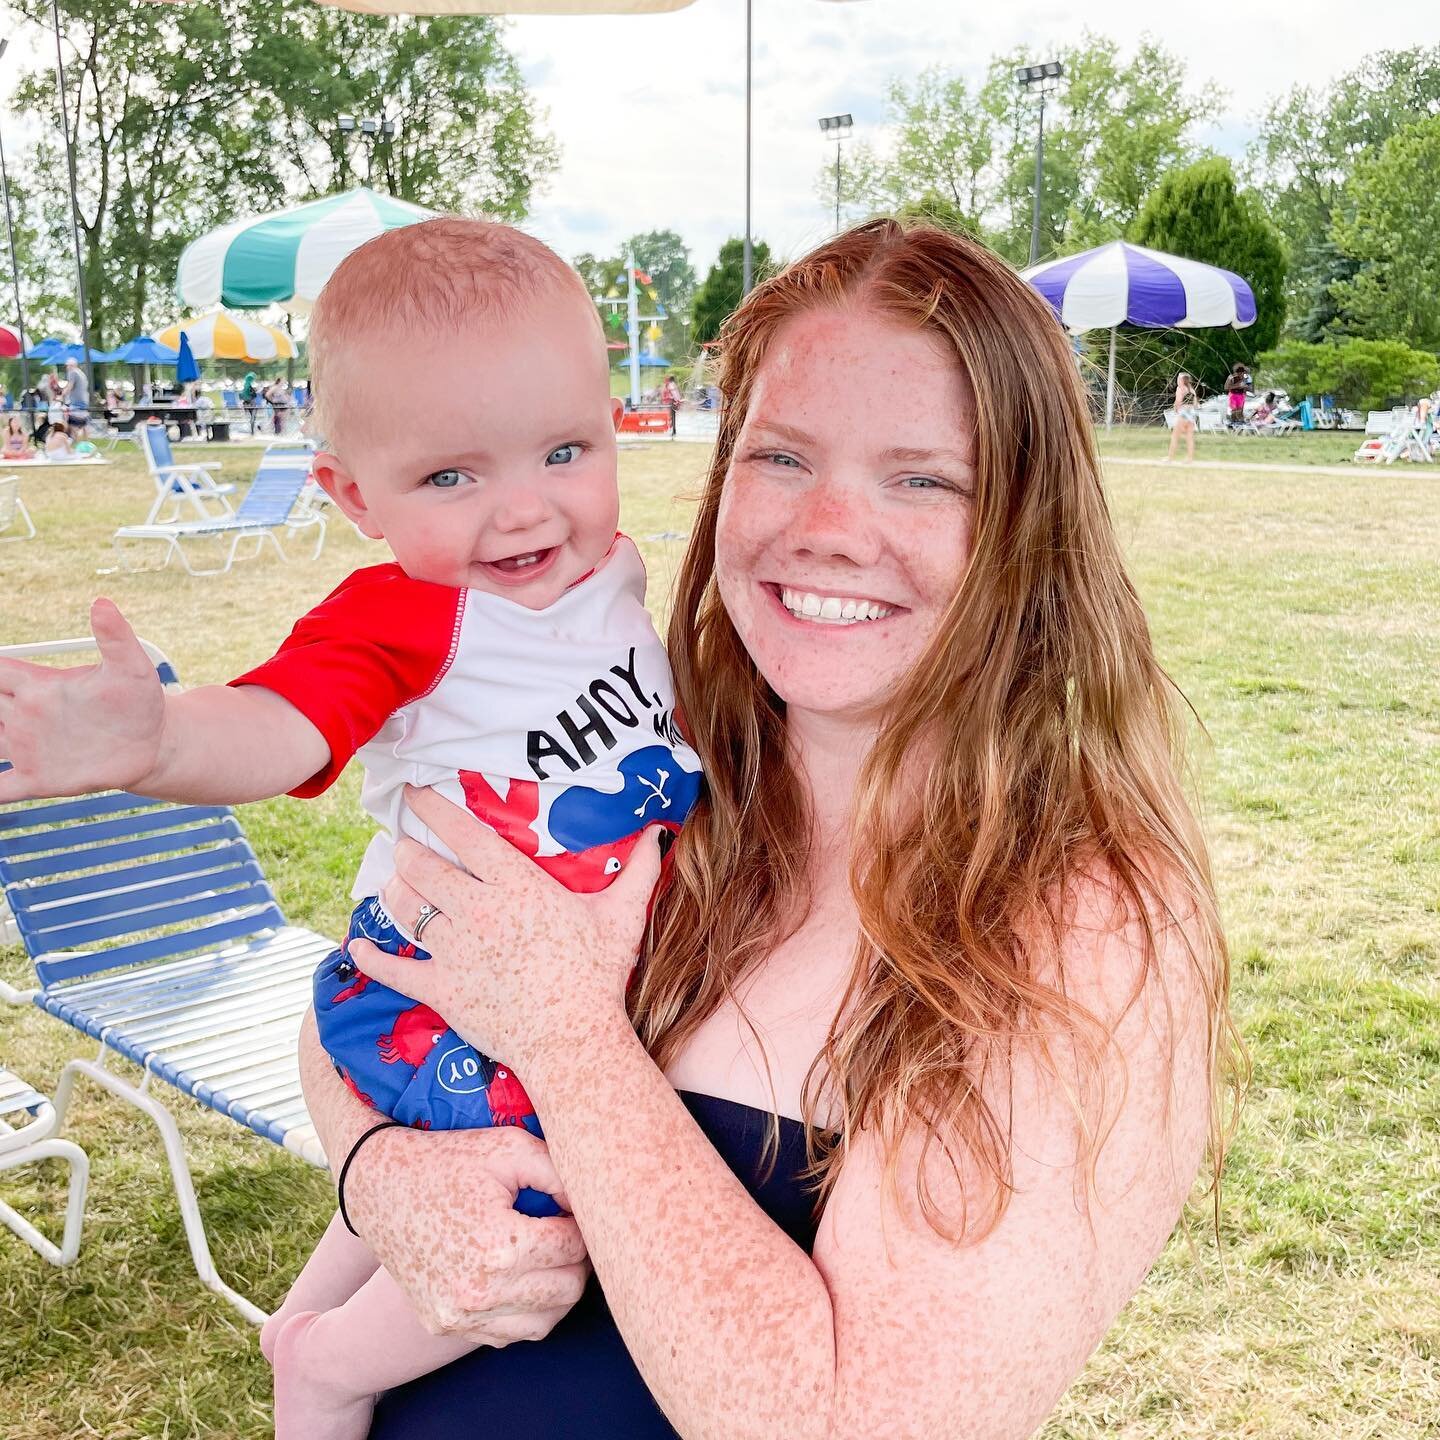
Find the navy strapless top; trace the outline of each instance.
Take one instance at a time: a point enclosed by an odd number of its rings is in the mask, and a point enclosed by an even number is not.
[[[515,1343],[503,1349],[482,1348],[443,1369],[385,1394],[377,1407],[369,1440],[648,1440],[679,1440],[648,1391],[626,1348],[594,1275],[581,1299],[543,1341]],[[765,1213],[808,1253],[816,1234],[813,1190],[800,1181],[807,1162],[804,1125],[794,1119],[780,1119],[779,1150],[769,1178],[761,1179],[768,1113],[738,1103],[682,1091],[680,1097],[706,1136]]]

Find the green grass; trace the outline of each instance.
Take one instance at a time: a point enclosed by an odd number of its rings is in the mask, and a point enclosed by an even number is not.
[[[1275,435],[1235,435],[1211,432],[1196,434],[1196,461],[1221,461],[1235,464],[1348,465],[1364,437],[1359,431],[1313,431]],[[1153,459],[1167,455],[1171,432],[1163,426],[1118,425],[1108,434],[1101,428],[1098,434],[1101,454],[1129,458]],[[1183,437],[1177,450],[1177,458],[1183,458],[1185,451]]]
[[[1119,466],[1109,472],[1112,507],[1165,662],[1209,728],[1193,757],[1234,954],[1236,1008],[1255,1061],[1255,1080],[1225,1185],[1218,1249],[1198,1206],[1189,1239],[1178,1235],[1043,1433],[1046,1440],[1264,1437],[1268,1440],[1434,1440],[1440,1406],[1440,842],[1440,523],[1440,476],[1409,468],[1338,476],[1207,471]],[[82,1091],[70,1127],[93,1156],[92,1200],[80,1262],[57,1273],[7,1236],[0,1237],[0,1438],[265,1436],[269,1378],[251,1331],[196,1283],[150,1129],[108,1097]],[[103,587],[195,682],[220,679],[269,652],[295,615],[376,550],[336,523],[322,561],[283,568],[268,559],[209,582],[177,575],[97,577],[113,526],[144,513],[148,485],[132,461],[103,472],[61,471],[24,481],[42,539],[0,548],[0,642],[82,632],[89,598]],[[177,1098],[221,1271],[263,1303],[276,1301],[331,1211],[327,1178]],[[350,777],[323,801],[252,806],[246,822],[290,915],[335,934],[365,835]],[[642,537],[688,528],[675,494],[693,490],[708,454],[703,447],[656,445],[623,453],[624,522],[648,552],[654,603],[662,605],[681,544]],[[0,1010],[0,1055],[45,1086],[85,1044],[37,1012]],[[51,1167],[3,1177],[4,1196],[58,1218],[59,1172]],[[1218,454],[1271,453],[1270,444],[1215,438]],[[20,983],[26,967],[16,951],[0,952],[0,975]]]

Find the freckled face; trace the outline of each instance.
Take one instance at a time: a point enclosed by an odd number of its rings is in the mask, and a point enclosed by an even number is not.
[[[792,710],[874,719],[933,637],[968,563],[973,487],[973,401],[957,363],[936,338],[867,310],[822,310],[799,315],[782,326],[759,373],[722,492],[716,540],[716,576],[722,599],[738,634],[769,684]]]

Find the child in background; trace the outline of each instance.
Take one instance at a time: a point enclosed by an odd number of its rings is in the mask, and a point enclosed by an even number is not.
[[[51,424],[45,440],[45,450],[47,457],[64,459],[74,455],[74,448],[67,425],[64,421]]]
[[[363,534],[388,543],[395,561],[358,571],[301,620],[274,658],[227,685],[167,696],[118,610],[102,599],[91,612],[102,664],[36,683],[36,705],[20,704],[30,666],[1,666],[14,696],[2,743],[16,770],[0,777],[0,801],[109,787],[206,804],[321,793],[357,752],[366,770],[362,802],[380,824],[360,867],[350,931],[394,953],[427,955],[387,914],[380,900],[401,832],[435,843],[402,806],[404,784],[430,785],[470,809],[572,890],[600,890],[619,872],[648,824],[677,829],[699,792],[699,760],[678,735],[666,655],[644,608],[644,571],[633,543],[618,533],[617,402],[610,398],[607,356],[595,307],[580,277],[542,244],[502,224],[442,218],[387,232],[353,252],[335,271],[311,314],[310,351],[325,449],[315,458],[315,478]],[[424,1330],[399,1287],[336,1216],[261,1341],[274,1366],[278,1440],[358,1440],[367,1433],[377,1393],[440,1367],[474,1347]],[[346,1083],[367,1103],[399,1122],[443,1129],[514,1123],[541,1133],[520,1079],[464,1043],[439,1016],[359,974],[342,947],[316,972],[315,1009],[322,1040]],[[393,377],[441,372],[447,401],[419,431],[396,414]],[[534,1214],[559,1213],[550,1197],[520,1190],[516,1207]]]

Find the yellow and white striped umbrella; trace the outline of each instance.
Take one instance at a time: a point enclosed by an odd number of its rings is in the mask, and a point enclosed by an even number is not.
[[[255,361],[283,360],[293,358],[296,353],[295,342],[284,329],[241,318],[220,308],[203,316],[170,326],[155,336],[159,343],[178,349],[181,331],[185,332],[196,359],[215,358]]]

